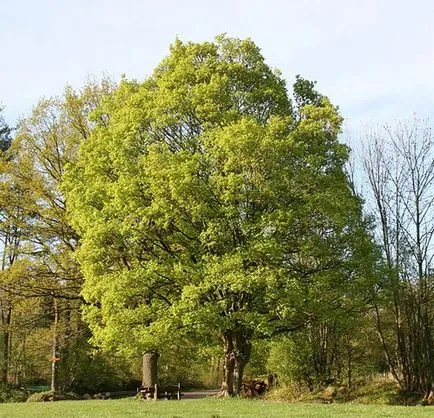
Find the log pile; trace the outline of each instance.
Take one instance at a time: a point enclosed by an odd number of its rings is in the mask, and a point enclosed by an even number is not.
[[[253,379],[245,379],[243,382],[243,388],[244,396],[251,398],[258,397],[262,395],[269,389],[272,384],[274,380],[273,374],[265,378]]]

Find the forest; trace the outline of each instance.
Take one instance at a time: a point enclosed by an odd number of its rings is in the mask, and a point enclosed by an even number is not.
[[[430,122],[416,117],[391,124],[374,124],[360,133],[360,144],[351,149],[342,130],[344,120],[337,106],[310,81],[298,75],[289,87],[279,71],[269,67],[255,42],[222,36],[203,43],[175,41],[153,73],[142,80],[91,78],[79,89],[68,86],[55,97],[43,98],[13,127],[0,115],[0,401],[13,400],[14,393],[41,386],[55,393],[72,392],[79,395],[137,388],[150,367],[150,378],[167,384],[181,382],[183,387],[220,388],[219,397],[246,395],[246,381],[273,376],[273,391],[288,399],[296,393],[329,390],[347,392],[375,379],[427,403],[434,403],[434,142]]]

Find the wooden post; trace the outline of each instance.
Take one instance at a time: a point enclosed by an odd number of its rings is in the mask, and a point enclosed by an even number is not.
[[[154,385],[154,400],[156,401],[158,398],[158,385],[156,382]]]
[[[181,398],[181,385],[179,381],[178,383],[177,398],[179,401]]]

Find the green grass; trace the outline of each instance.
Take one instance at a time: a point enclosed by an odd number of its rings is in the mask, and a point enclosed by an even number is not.
[[[225,400],[211,399],[172,401],[141,401],[130,399],[121,400],[63,401],[42,403],[4,404],[0,405],[0,417],[10,418],[19,417],[45,418],[54,417],[58,418],[113,417],[145,417],[194,418],[198,417],[215,418],[242,417],[292,417],[344,417],[348,418],[355,417],[434,417],[434,407],[424,407],[420,406],[412,407],[376,405],[334,404],[276,403],[258,400],[229,399]]]

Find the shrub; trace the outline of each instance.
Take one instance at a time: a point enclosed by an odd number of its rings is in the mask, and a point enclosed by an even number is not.
[[[13,387],[13,386],[3,384],[3,385],[0,386],[0,403],[11,402],[25,402],[28,396],[28,392],[22,389]]]

